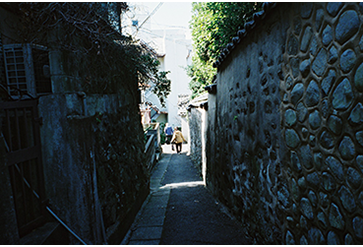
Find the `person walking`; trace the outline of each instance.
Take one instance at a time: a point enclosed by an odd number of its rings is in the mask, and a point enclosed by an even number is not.
[[[173,128],[171,126],[170,127],[168,123],[166,123],[164,131],[166,136],[166,143],[169,144],[171,143],[171,139],[173,135]]]
[[[182,150],[182,145],[183,141],[187,142],[186,141],[184,137],[181,132],[182,131],[179,131],[177,127],[175,127],[173,137],[171,141],[172,144],[174,142],[176,146],[176,150],[179,155]]]

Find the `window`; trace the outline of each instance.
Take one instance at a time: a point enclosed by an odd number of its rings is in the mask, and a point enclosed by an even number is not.
[[[49,61],[48,52],[45,47],[29,44],[9,44],[4,46],[4,59],[8,92],[11,96],[26,98],[30,96],[35,97],[42,94],[51,93],[51,85],[49,67]]]

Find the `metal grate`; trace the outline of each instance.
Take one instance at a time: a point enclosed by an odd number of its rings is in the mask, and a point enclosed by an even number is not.
[[[45,208],[43,204],[45,195],[40,143],[39,127],[37,111],[37,100],[27,100],[29,101],[9,102],[4,102],[0,103],[0,108],[4,109],[5,115],[2,128],[6,143],[8,164],[18,225],[20,236],[23,236],[44,222]],[[34,195],[33,191],[37,191],[38,195]]]
[[[20,96],[21,92],[27,93],[27,79],[26,75],[25,62],[23,49],[20,45],[20,47],[4,47],[4,51],[5,59],[4,59],[7,78],[7,82],[9,93],[13,96]]]
[[[4,46],[4,60],[7,84],[9,95],[16,97],[33,98],[40,94],[47,94],[52,92],[51,85],[49,61],[48,51],[47,51],[46,47],[30,44],[8,44]]]

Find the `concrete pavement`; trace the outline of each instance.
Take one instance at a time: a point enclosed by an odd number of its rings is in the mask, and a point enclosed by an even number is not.
[[[181,244],[185,245],[218,244],[251,244],[251,241],[246,237],[240,224],[231,217],[223,206],[217,202],[205,187],[203,182],[196,169],[187,155],[187,145],[183,145],[183,152],[179,155],[171,151],[169,145],[164,145],[162,158],[154,168],[151,175],[150,190],[150,194],[144,203],[129,231],[125,237],[121,244],[140,245],[155,245],[162,244],[168,245]]]

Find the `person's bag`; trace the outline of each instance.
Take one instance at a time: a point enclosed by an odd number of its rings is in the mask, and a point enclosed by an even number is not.
[[[174,144],[173,143],[171,144],[172,150],[173,152],[174,150]]]

